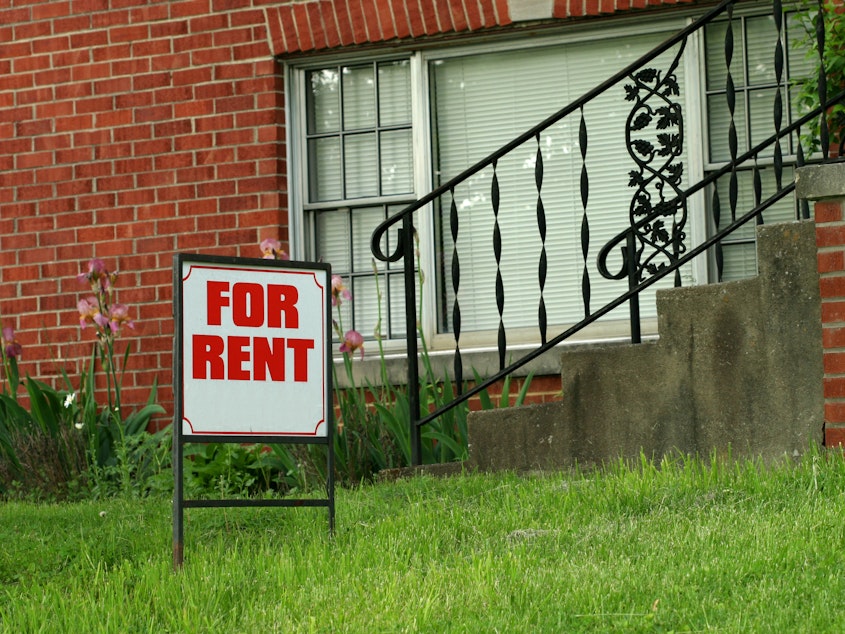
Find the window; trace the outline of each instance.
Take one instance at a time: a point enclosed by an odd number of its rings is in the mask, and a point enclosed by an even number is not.
[[[292,69],[294,103],[302,104],[291,126],[295,143],[293,208],[301,211],[299,256],[328,261],[352,286],[354,301],[344,305],[343,323],[370,338],[375,330],[389,339],[404,337],[404,291],[401,263],[373,265],[369,242],[373,229],[384,220],[583,94],[682,27],[680,18],[643,26],[641,20],[546,38],[418,51],[362,61],[304,64]],[[621,294],[619,283],[602,279],[594,268],[598,250],[629,223],[633,191],[629,179],[634,163],[623,142],[631,107],[620,85],[583,109],[588,132],[586,159],[582,160],[577,112],[499,161],[495,170],[501,193],[500,215],[505,327],[528,342],[537,342],[539,232],[536,219],[537,190],[533,173],[539,149],[544,165],[542,197],[546,213],[548,273],[544,295],[549,324],[556,328],[577,322],[585,315],[580,292],[584,265],[580,239],[584,211],[589,221],[590,309],[596,309]],[[492,344],[499,317],[494,293],[496,266],[492,250],[491,169],[483,170],[454,191],[461,217],[457,240],[453,240],[445,198],[417,215],[428,312],[424,313],[426,331],[448,341],[453,330],[450,260],[455,249],[461,262],[460,301],[462,341]],[[705,170],[716,170],[729,156],[725,132],[731,118],[725,104],[725,68],[707,63],[707,59],[723,60],[725,22],[710,24],[699,47],[689,47],[674,72],[679,94],[673,98],[684,110],[683,184],[695,182]],[[776,33],[771,17],[743,16],[734,19],[736,50],[732,70],[738,98],[734,118],[739,134],[739,153],[773,133],[771,107],[776,87],[768,51]],[[725,246],[725,279],[750,274],[755,264],[753,226]],[[685,231],[691,244],[705,234],[709,210],[692,200]],[[606,316],[594,336],[626,335],[628,328],[626,306]],[[794,216],[794,203],[785,200],[766,214],[766,222]],[[803,56],[788,46],[787,74],[804,73]],[[752,173],[740,174],[740,204],[753,200]],[[795,114],[786,78],[782,86],[785,126]],[[584,163],[591,183],[586,211],[581,202],[579,184]],[[684,285],[706,280],[700,267],[683,270]],[[773,179],[770,156],[758,164],[764,185]],[[663,73],[677,51],[671,49],[652,65]],[[655,315],[654,302],[641,299],[641,314],[647,319]],[[796,149],[787,143],[783,154],[792,158]],[[730,212],[724,212],[719,226],[730,221]],[[701,51],[699,60],[688,51]]]
[[[341,318],[344,329],[354,328],[371,337],[377,326],[384,337],[394,338],[404,336],[403,285],[401,266],[378,264],[376,277],[368,239],[377,225],[415,199],[410,61],[406,58],[347,65],[324,66],[304,72],[307,169],[306,173],[307,195],[304,206],[310,238],[308,257],[331,262],[334,272],[343,276],[351,287],[355,301],[343,305]]]
[[[598,79],[605,79],[653,48],[666,34],[625,36],[521,50],[435,59],[430,65],[435,174],[444,182],[595,87]],[[545,172],[541,190],[547,225],[546,249],[549,272],[543,297],[550,324],[574,324],[584,317],[581,287],[584,264],[580,240],[583,209],[580,192],[582,160],[579,133],[580,117],[575,112],[542,134],[540,144]],[[504,323],[508,329],[536,325],[540,293],[537,271],[541,242],[536,219],[536,189],[534,169],[538,144],[531,141],[500,160],[496,170],[501,196],[499,222],[503,244],[501,267],[505,290]],[[586,211],[590,234],[589,264],[592,268],[599,249],[629,223],[629,208],[634,191],[629,185],[629,170],[635,166],[624,145],[626,121],[632,109],[620,85],[587,104],[584,116],[588,132],[586,165],[590,186]],[[496,329],[499,318],[494,295],[496,268],[492,247],[493,216],[490,198],[492,171],[488,168],[455,191],[461,219],[457,248],[461,264],[460,305],[473,307],[472,313],[462,309],[462,330],[479,331]],[[623,291],[618,282],[606,280],[591,271],[591,309],[595,309],[614,299]],[[451,308],[454,297],[447,270],[440,272],[440,330],[451,331]],[[448,229],[437,235],[438,262],[449,263],[453,245]],[[449,228],[448,209],[440,209],[439,227]],[[667,68],[675,51],[655,62],[654,67]],[[605,320],[628,318],[625,306]],[[654,316],[654,305],[644,302],[644,316]],[[684,83],[683,67],[677,71],[679,87]],[[671,285],[671,278],[660,283]]]
[[[732,26],[734,50],[730,71],[736,97],[733,121],[737,132],[737,156],[774,134],[773,106],[778,86],[774,63],[773,45],[779,35],[772,15],[742,15],[733,17]],[[706,85],[709,146],[706,167],[712,171],[731,159],[727,131],[731,120],[726,96],[727,71],[724,63],[706,65]],[[809,75],[811,68],[804,51],[795,45],[803,34],[802,27],[788,17],[783,23],[782,41],[784,52],[784,68],[780,88],[783,110],[782,128],[788,126],[798,115],[794,97],[796,90],[790,79]],[[738,279],[756,274],[755,224],[749,222],[723,243],[723,280]],[[738,171],[737,209],[740,215],[756,206],[753,165]],[[705,31],[706,59],[723,60],[727,22],[723,20],[709,25]],[[757,162],[763,200],[776,190],[773,165],[774,149],[770,148]],[[732,222],[729,194],[730,174],[719,178],[714,194],[719,204],[719,230]],[[765,223],[795,219],[798,213],[795,199],[787,196],[764,213]],[[782,139],[781,146],[784,162],[783,183],[791,182],[797,149],[795,136]]]

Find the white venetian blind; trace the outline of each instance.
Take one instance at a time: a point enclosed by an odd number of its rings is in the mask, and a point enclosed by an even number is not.
[[[663,40],[660,35],[624,37],[544,48],[442,59],[432,65],[435,170],[443,183],[580,96]],[[543,133],[540,139],[544,168],[542,195],[546,215],[548,272],[544,295],[549,324],[574,323],[584,317],[581,287],[583,261],[580,238],[583,211],[579,186],[582,162],[578,136],[580,117],[576,112]],[[599,250],[610,238],[629,225],[629,208],[634,190],[628,186],[629,171],[636,168],[625,147],[625,124],[632,107],[621,84],[588,104],[584,111],[588,132],[586,163],[589,177],[588,215],[590,230],[589,269],[592,292],[590,307],[593,311],[627,290],[624,283],[601,279],[594,264]],[[502,270],[505,295],[504,321],[507,328],[536,324],[539,299],[538,265],[541,243],[537,222],[535,172],[536,143],[533,139],[503,158],[496,169],[501,194],[499,220],[502,236]],[[493,217],[491,199],[492,168],[486,169],[455,190],[460,219],[457,247],[460,259],[459,301],[462,308],[462,331],[494,329],[499,324],[495,298],[496,264],[493,251]],[[451,308],[454,297],[450,274],[452,244],[449,228],[449,200],[442,199],[445,314],[450,315],[446,330],[451,330]],[[643,316],[654,314],[653,293],[641,300]],[[651,65],[666,70],[668,55]],[[626,306],[608,317],[626,319]],[[678,69],[678,84],[683,87],[682,65]]]

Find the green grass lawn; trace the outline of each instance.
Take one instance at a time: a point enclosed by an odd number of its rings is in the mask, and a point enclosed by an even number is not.
[[[422,477],[337,491],[337,534],[328,537],[326,509],[186,509],[184,568],[174,573],[171,548],[172,518],[169,499],[124,500],[47,505],[11,502],[0,505],[0,632],[606,632],[610,631],[845,632],[845,462],[837,455],[817,454],[794,466],[761,467],[749,464],[707,467],[698,462],[611,467],[599,473],[520,476],[510,474]]]

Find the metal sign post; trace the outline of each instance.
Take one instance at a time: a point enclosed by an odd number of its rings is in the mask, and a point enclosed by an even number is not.
[[[183,564],[184,536],[183,522],[184,508],[238,506],[327,507],[330,533],[334,531],[334,461],[331,369],[331,270],[328,264],[181,254],[174,255],[174,313],[175,323],[174,382],[175,387],[173,561],[175,569]],[[184,500],[184,444],[209,442],[318,444],[327,445],[326,499],[222,500]]]

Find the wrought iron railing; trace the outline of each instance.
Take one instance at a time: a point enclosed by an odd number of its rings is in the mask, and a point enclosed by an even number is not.
[[[818,120],[818,134],[823,160],[829,159],[830,135],[825,114],[831,104],[845,102],[845,91],[828,99],[825,60],[821,59],[818,86],[819,106],[784,127],[784,89],[783,8],[780,0],[774,0],[772,9],[777,35],[773,49],[776,84],[772,113],[774,134],[740,155],[735,119],[736,97],[730,68],[734,53],[733,12],[743,0],[725,0],[688,26],[586,94],[379,225],[372,237],[371,246],[375,257],[383,261],[403,261],[406,295],[406,318],[409,400],[412,463],[420,464],[420,428],[519,369],[620,306],[629,303],[632,342],[640,342],[639,296],[643,291],[668,275],[674,275],[675,286],[681,283],[680,269],[694,258],[711,250],[721,279],[723,239],[753,219],[762,223],[762,212],[794,191],[794,183],[784,183],[783,141]],[[460,215],[455,199],[455,188],[488,167],[492,170],[490,197],[494,216],[492,242],[496,265],[497,347],[500,370],[470,389],[462,390],[464,379],[461,339],[460,264],[455,246],[451,261],[452,325],[455,341],[453,375],[458,395],[453,402],[429,413],[420,412],[419,387],[417,335],[416,278],[414,213],[435,202],[447,209],[453,243],[457,243]],[[577,113],[581,155],[580,200],[583,211],[581,226],[581,254],[584,260],[581,288],[586,317],[557,335],[549,337],[544,295],[547,280],[546,219],[541,190],[545,174],[539,136],[554,124]],[[504,290],[501,267],[502,239],[498,218],[500,194],[496,166],[501,159],[533,138],[539,144],[534,165],[537,194],[537,227],[540,239],[538,258],[539,301],[537,314],[541,345],[506,365],[507,335],[504,323]],[[635,190],[629,210],[628,226],[599,250],[597,269],[606,279],[627,280],[627,290],[597,310],[590,310],[591,281],[587,269],[590,227],[587,213],[590,180],[586,160],[588,129],[584,116],[584,106],[612,88],[621,86],[633,106],[626,122],[624,143],[636,167],[630,174],[630,184]],[[678,94],[676,71],[690,36],[717,19],[726,19],[725,40],[726,96],[730,119],[727,142],[730,158],[725,164],[691,186],[682,187],[683,109],[673,98]],[[727,208],[731,222],[694,247],[688,245],[686,223],[690,198],[727,176]],[[776,191],[764,200],[757,161],[763,151],[771,149]],[[754,195],[752,208],[744,213],[738,203],[738,169],[751,166]],[[383,235],[397,224],[401,224],[395,252],[386,255],[381,248]],[[820,1],[815,36],[820,57],[825,49],[824,10]],[[711,203],[713,227],[720,227],[723,203],[717,190]],[[650,64],[676,46],[677,50],[665,70],[654,69]],[[621,246],[622,266],[615,272],[610,272],[608,259]],[[799,166],[806,162],[799,142],[794,163]],[[805,202],[801,216],[810,216]]]

